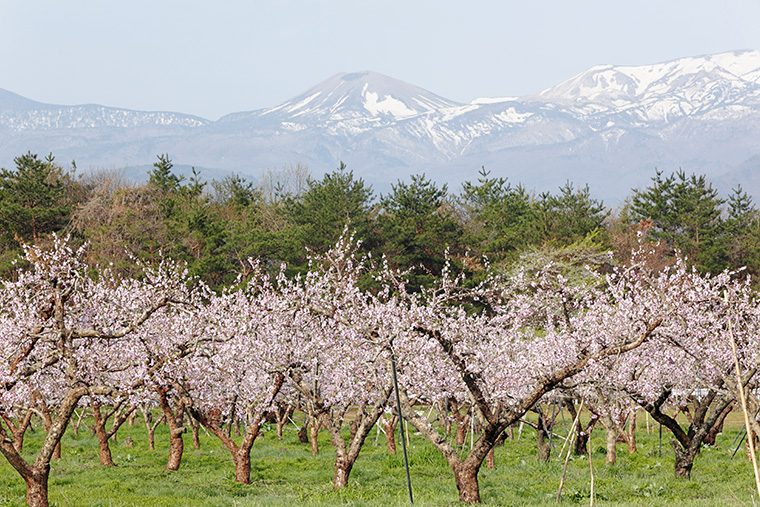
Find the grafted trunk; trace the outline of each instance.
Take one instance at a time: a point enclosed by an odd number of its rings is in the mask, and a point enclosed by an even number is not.
[[[478,467],[465,464],[466,463],[460,463],[452,466],[455,478],[456,485],[459,493],[459,501],[465,503],[480,503],[480,499],[478,477]]]
[[[159,394],[159,403],[163,414],[169,428],[169,438],[170,440],[169,453],[166,469],[170,471],[177,471],[180,467],[184,449],[183,433],[184,431],[183,422],[184,406],[182,401],[178,401],[178,407],[175,413],[170,406],[168,401],[166,389],[160,389]]]
[[[319,421],[317,417],[312,417],[309,424],[309,439],[311,446],[311,452],[314,456],[318,455],[319,449],[318,439],[319,431]]]
[[[99,445],[99,456],[101,465],[108,467],[112,467],[114,464],[109,444],[109,437],[105,427],[105,421],[102,415],[101,408],[99,403],[93,403],[92,408],[94,419],[94,426],[95,432]]]
[[[353,466],[353,461],[349,460],[347,456],[338,453],[335,463],[333,481],[333,487],[336,489],[340,489],[346,486],[348,483],[349,476]]]
[[[48,489],[49,467],[47,467],[41,471],[35,471],[27,477],[25,478],[26,488],[26,502],[29,507],[48,507]]]
[[[235,471],[235,482],[243,484],[250,484],[251,461],[250,454],[250,448],[246,450],[241,449],[234,455]]]
[[[675,452],[675,476],[682,478],[689,479],[698,450],[690,447],[686,448],[682,447],[676,440],[672,441]]]
[[[614,425],[609,425],[606,429],[606,465],[612,465],[616,463],[617,454],[616,451],[616,446],[619,434],[619,433]]]

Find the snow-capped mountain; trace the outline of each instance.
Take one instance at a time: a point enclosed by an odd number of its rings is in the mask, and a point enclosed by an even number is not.
[[[257,111],[227,115],[221,119],[219,123],[238,122],[278,122],[283,128],[294,130],[315,127],[323,127],[336,129],[351,128],[362,130],[390,124],[399,120],[458,106],[459,104],[412,85],[375,72],[366,71],[351,73],[342,73],[333,76],[302,94],[278,106]]]
[[[541,99],[571,106],[579,114],[607,116],[622,115],[634,123],[668,122],[678,118],[698,116],[707,113],[714,115],[718,110],[729,116],[737,116],[755,109],[760,105],[760,51],[740,51],[700,57],[684,58],[654,65],[630,66],[599,65],[540,93]]]
[[[146,112],[95,105],[85,105],[65,106],[40,103],[26,98],[6,90],[0,89],[0,127],[16,131],[115,127],[120,128],[127,128],[155,126],[199,127],[208,124],[208,120],[195,116],[170,112]]]
[[[746,181],[760,198],[760,178],[746,176],[760,171],[760,51],[741,51],[680,59],[657,64],[633,66],[599,65],[533,96],[480,98],[467,103],[456,102],[382,74],[369,71],[337,74],[296,97],[274,107],[227,115],[215,122],[179,113],[133,111],[96,105],[62,106],[42,104],[0,89],[0,165],[9,165],[13,156],[27,150],[53,152],[66,159],[75,158],[80,167],[123,167],[149,164],[157,153],[168,152],[180,163],[255,175],[265,169],[305,162],[316,175],[334,167],[342,160],[381,189],[412,172],[427,171],[432,178],[453,183],[473,178],[480,166],[541,191],[569,180],[591,184],[597,193],[614,201],[629,192],[630,187],[645,183],[655,169],[702,171],[729,185]]]

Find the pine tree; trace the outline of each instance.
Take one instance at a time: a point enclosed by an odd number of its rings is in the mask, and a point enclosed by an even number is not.
[[[462,212],[462,217],[465,236],[465,243],[478,249],[478,253],[487,256],[491,262],[500,262],[508,257],[515,258],[517,253],[539,241],[537,215],[534,202],[529,193],[520,185],[514,187],[504,178],[495,178],[490,176],[490,172],[482,168],[477,183],[465,182],[459,201]]]
[[[448,198],[447,185],[439,187],[423,175],[412,175],[410,183],[399,182],[393,185],[391,193],[381,199],[381,213],[378,220],[382,235],[383,251],[396,262],[396,267],[411,269],[415,271],[410,287],[418,286],[427,282],[440,272],[445,262],[445,251],[450,248],[454,255],[460,250],[461,229]]]
[[[576,190],[572,183],[568,182],[559,189],[559,194],[542,193],[539,197],[537,204],[541,234],[545,241],[552,241],[562,245],[566,245],[583,240],[591,236],[598,236],[604,229],[604,222],[609,213],[602,202],[591,197],[590,188],[586,186]],[[604,238],[595,238],[599,241]]]
[[[319,252],[328,250],[341,235],[346,227],[360,239],[367,242],[366,247],[370,247],[372,242],[370,214],[373,191],[361,178],[356,178],[342,161],[338,169],[324,175],[321,180],[309,180],[306,191],[301,197],[286,197],[284,203],[287,215],[295,228],[289,241],[295,241],[294,254],[303,261],[307,249]]]
[[[719,197],[717,191],[704,175],[687,174],[680,170],[666,178],[662,178],[662,173],[658,172],[650,186],[643,191],[635,190],[631,208],[631,215],[634,220],[650,220],[652,225],[651,233],[654,238],[666,241],[670,248],[680,250],[700,269],[714,272],[723,269],[728,263],[722,214],[723,199]]]
[[[15,170],[0,169],[0,229],[5,245],[14,243],[14,237],[27,241],[38,241],[43,235],[62,229],[68,221],[72,210],[72,204],[67,194],[67,185],[71,184],[71,180],[61,167],[55,164],[54,157],[49,154],[44,160],[31,152],[14,159]]]
[[[158,161],[153,164],[153,169],[148,173],[149,177],[148,184],[163,193],[167,194],[178,190],[181,182],[183,178],[178,176],[173,173],[173,163],[168,154],[158,154]]]
[[[755,206],[751,197],[739,186],[733,190],[728,200],[728,214],[725,225],[726,239],[728,246],[728,263],[731,268],[747,267],[747,272],[755,278],[760,274],[760,213]]]

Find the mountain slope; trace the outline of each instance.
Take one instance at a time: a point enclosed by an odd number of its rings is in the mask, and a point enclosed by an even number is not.
[[[646,183],[654,169],[702,171],[728,184],[745,180],[760,198],[760,178],[753,176],[760,148],[760,51],[740,51],[680,59],[652,65],[628,66],[599,65],[535,95],[526,97],[480,98],[466,104],[447,99],[416,86],[370,71],[336,74],[298,96],[274,107],[231,114],[213,122],[195,116],[166,112],[143,112],[96,105],[62,106],[39,103],[0,89],[0,165],[8,166],[14,155],[27,150],[57,153],[63,160],[75,158],[81,167],[119,167],[148,165],[157,153],[168,152],[180,163],[255,175],[268,168],[306,162],[317,175],[336,166],[341,159],[382,190],[397,179],[414,172],[427,171],[431,177],[454,184],[475,176],[477,169],[484,164],[497,175],[504,175],[540,191],[572,180],[579,184],[590,182],[600,196],[615,200],[627,194],[631,186]]]
[[[195,127],[206,125],[209,121],[196,116],[170,112],[146,112],[96,105],[75,105],[71,106],[40,103],[0,88],[0,127],[14,131],[31,130],[95,128],[127,128],[157,126],[162,127],[166,126]]]

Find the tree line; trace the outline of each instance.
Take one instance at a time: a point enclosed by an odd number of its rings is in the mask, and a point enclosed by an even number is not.
[[[439,277],[447,257],[460,268],[477,276],[481,258],[488,258],[490,265],[507,272],[528,254],[574,263],[612,251],[617,261],[623,261],[642,236],[659,245],[659,261],[665,266],[679,252],[702,272],[718,272],[727,268],[745,267],[749,275],[760,271],[760,215],[751,197],[739,187],[724,199],[706,177],[679,171],[669,175],[657,171],[647,188],[633,190],[620,209],[611,210],[593,196],[588,186],[578,188],[569,182],[553,192],[534,193],[482,169],[475,180],[465,182],[457,194],[420,173],[397,183],[381,196],[343,164],[317,179],[301,166],[265,173],[257,184],[237,175],[207,182],[195,169],[188,179],[178,176],[168,155],[159,155],[144,184],[128,184],[113,172],[77,174],[76,167],[64,168],[52,158],[29,153],[15,158],[15,168],[0,170],[0,274],[11,273],[25,242],[48,242],[52,232],[70,234],[75,241],[89,242],[88,262],[133,275],[135,258],[152,262],[161,254],[187,263],[190,271],[216,289],[232,282],[250,258],[260,259],[271,270],[286,262],[290,274],[306,272],[308,252],[323,252],[336,242],[346,225],[363,240],[363,251],[387,257],[394,267],[410,271],[410,285],[420,288]]]

